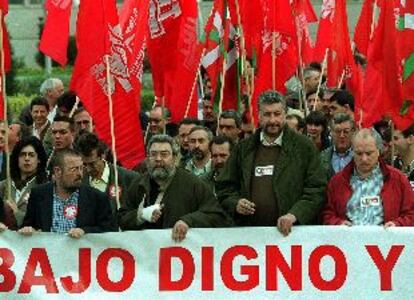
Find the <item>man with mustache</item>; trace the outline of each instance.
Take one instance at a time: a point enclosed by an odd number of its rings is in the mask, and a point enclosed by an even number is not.
[[[214,137],[210,144],[210,147],[212,166],[212,170],[206,174],[201,177],[204,180],[210,185],[213,190],[215,190],[215,184],[218,176],[222,169],[224,168],[225,164],[230,156],[231,150],[233,145],[229,137],[222,135],[224,136],[218,136]]]
[[[134,230],[151,229],[172,228],[172,238],[176,241],[183,241],[190,227],[219,227],[231,225],[231,221],[220,206],[213,193],[204,182],[189,172],[176,166],[179,153],[179,147],[173,139],[167,135],[154,135],[149,142],[147,152],[149,162],[148,167],[148,173],[137,178],[132,182],[128,192],[127,203],[118,212],[118,223],[123,230]]]
[[[202,176],[206,174],[211,171],[211,155],[209,147],[210,142],[213,139],[213,135],[211,131],[205,127],[201,126],[195,126],[190,130],[189,137],[189,147],[191,158],[186,164],[185,169],[197,176]]]
[[[31,235],[37,231],[53,232],[63,234],[67,234],[73,238],[80,238],[86,233],[97,233],[111,231],[115,231],[114,222],[108,197],[103,193],[91,187],[87,186],[81,184],[83,173],[83,163],[80,154],[74,150],[70,149],[62,149],[56,153],[53,159],[53,174],[54,182],[50,182],[39,186],[32,189],[28,202],[27,210],[19,233],[23,235]]]
[[[312,142],[306,137],[295,132],[286,125],[286,115],[287,109],[284,97],[275,91],[267,91],[260,95],[258,101],[260,129],[247,139],[242,141],[235,146],[225,166],[217,180],[216,189],[217,196],[222,205],[233,218],[238,226],[276,226],[283,235],[288,235],[294,224],[306,225],[315,221],[324,202],[324,194],[326,183],[326,177],[320,161],[318,152]]]

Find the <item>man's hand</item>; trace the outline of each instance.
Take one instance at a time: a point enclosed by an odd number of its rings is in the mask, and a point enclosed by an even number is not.
[[[19,233],[26,236],[31,236],[32,234],[36,232],[36,231],[33,227],[29,226],[25,226],[27,227],[24,227],[18,230],[18,234]]]
[[[255,212],[255,203],[252,202],[246,199],[242,198],[241,200],[240,198],[236,206],[236,212],[242,215],[253,215]]]
[[[189,226],[183,221],[180,220],[176,222],[172,230],[172,239],[176,242],[180,242],[184,240],[186,236]]]
[[[164,205],[162,204],[161,204],[159,209],[156,209],[152,212],[151,223],[156,223],[160,218],[162,214],[162,210]]]
[[[277,221],[277,225],[278,229],[284,236],[288,236],[290,234],[292,226],[296,221],[297,220],[295,216],[292,214],[288,213],[288,214],[281,216]]]
[[[78,239],[82,237],[85,233],[83,229],[79,228],[73,228],[69,230],[68,235],[73,238]]]
[[[8,227],[4,224],[0,222],[0,232],[2,232],[8,229]]]
[[[384,227],[385,229],[391,227],[396,227],[396,224],[394,222],[390,221],[386,223],[385,222]]]
[[[351,227],[353,225],[352,222],[348,221],[350,220],[346,220],[342,222],[341,225],[343,225]]]

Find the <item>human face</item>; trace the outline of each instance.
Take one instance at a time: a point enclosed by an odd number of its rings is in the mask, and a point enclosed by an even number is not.
[[[318,125],[310,123],[306,125],[307,131],[307,135],[313,139],[314,140],[318,140],[321,138],[322,130],[323,132],[323,127],[322,125]]]
[[[152,109],[150,113],[149,124],[149,131],[153,134],[162,134],[164,131],[165,126],[167,122],[165,118],[163,118],[162,113],[162,109],[161,107],[157,107],[153,109]]]
[[[105,167],[105,163],[103,159],[103,157],[98,155],[98,151],[95,149],[93,150],[92,150],[89,156],[86,156],[82,155],[82,157],[84,169],[87,175],[91,176],[93,178],[97,178],[97,179],[101,178]]]
[[[194,130],[189,136],[189,145],[191,154],[194,160],[199,161],[203,160],[204,159],[209,156],[209,141],[207,132],[203,130]]]
[[[92,120],[90,114],[86,111],[82,111],[74,116],[75,130],[77,132],[79,132],[81,130],[85,130],[88,132],[92,132]]]
[[[295,117],[288,117],[287,119],[286,117],[286,122],[289,127],[295,131],[298,132],[299,126],[298,128],[299,124],[298,119]]]
[[[312,72],[312,75],[305,79],[305,89],[307,92],[310,91],[317,89],[319,82],[320,73],[315,71],[316,72]]]
[[[83,165],[82,158],[79,156],[67,155],[64,159],[64,166],[62,167],[57,166],[54,168],[55,172],[54,173],[57,185],[65,191],[71,193],[80,187],[83,175]]]
[[[395,130],[394,133],[392,143],[394,146],[396,151],[400,156],[404,156],[408,153],[409,153],[410,148],[409,139],[404,137],[401,131],[397,130]]]
[[[211,101],[205,100],[203,102],[203,119],[207,121],[212,121],[216,120],[216,116],[213,109],[213,105]]]
[[[285,124],[285,120],[286,114],[282,104],[280,103],[275,103],[269,105],[265,104],[260,107],[259,121],[265,135],[272,138],[277,138],[280,134]]]
[[[32,108],[31,113],[32,119],[33,117],[34,126],[38,128],[44,125],[47,121],[48,111],[46,107],[42,105],[34,105]]]
[[[70,128],[70,124],[68,122],[58,121],[59,122],[54,122],[52,125],[52,143],[54,148],[58,150],[71,147],[74,138],[73,133]]]
[[[4,123],[0,123],[0,151],[4,151],[5,149],[5,139],[6,131],[6,127]]]
[[[9,127],[9,145],[11,149],[15,146],[14,145],[20,140],[19,134],[20,136],[21,125],[19,124],[11,124]]]
[[[62,81],[58,80],[55,84],[54,88],[48,91],[47,96],[49,103],[50,101],[52,105],[55,105],[57,101],[57,100],[64,92],[64,86]]]
[[[212,167],[216,170],[222,169],[224,166],[230,155],[230,146],[228,142],[221,144],[215,144],[213,143],[211,147],[211,155]]]
[[[345,153],[351,146],[352,142],[352,138],[354,131],[353,125],[350,121],[346,121],[338,124],[335,124],[332,129],[332,138],[337,152],[341,153]]]
[[[195,124],[183,124],[179,127],[178,132],[178,142],[180,146],[183,150],[188,151],[189,149],[189,138],[188,140],[189,133],[194,126],[195,128]]]
[[[353,143],[354,156],[354,160],[357,172],[360,176],[365,177],[371,174],[371,173],[377,164],[380,153],[375,143],[375,139],[371,137],[365,139],[361,138],[355,139]]]
[[[18,165],[20,172],[22,176],[29,176],[35,173],[36,173],[38,167],[39,161],[38,156],[33,146],[29,145],[21,149],[19,154],[18,161]]]
[[[231,118],[220,118],[219,123],[219,129],[218,131],[219,135],[227,136],[234,144],[238,141],[241,130],[237,127],[235,120]]]
[[[347,113],[347,112],[346,108],[340,105],[335,101],[331,101],[333,102],[330,102],[329,107],[330,116],[332,117],[337,113]]]
[[[148,167],[150,176],[157,181],[164,181],[172,176],[173,172],[175,168],[175,158],[172,152],[172,146],[168,143],[153,143],[150,148],[148,153],[149,157],[149,163]]]

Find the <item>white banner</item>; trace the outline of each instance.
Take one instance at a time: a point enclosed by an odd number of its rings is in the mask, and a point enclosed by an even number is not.
[[[28,238],[13,232],[5,232],[0,235],[0,299],[91,299],[199,300],[244,299],[248,300],[275,299],[342,299],[412,299],[414,292],[414,228],[394,228],[386,230],[380,227],[296,227],[288,237],[282,237],[275,228],[191,229],[183,243],[174,243],[171,239],[171,230],[98,234],[90,234],[77,241],[67,236],[41,233]]]

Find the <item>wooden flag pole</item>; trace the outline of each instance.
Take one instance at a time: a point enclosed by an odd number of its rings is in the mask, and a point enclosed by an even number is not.
[[[275,90],[276,90],[276,34],[274,31],[272,34],[272,89]]]
[[[224,94],[225,81],[227,69],[227,57],[226,52],[223,56],[223,63],[221,77],[221,81],[220,94],[218,110],[217,125],[219,125],[218,123],[220,118],[221,112],[222,114],[222,109]],[[217,132],[219,127],[220,126],[217,126]],[[217,133],[218,135],[218,132]]]
[[[194,79],[192,87],[189,98],[187,101],[186,109],[185,111],[184,118],[186,118],[188,116],[191,105],[192,100],[196,86],[197,82],[197,78],[199,75],[200,73],[200,77],[201,79],[200,66],[201,68],[202,58],[203,58],[206,51],[206,48],[204,48],[200,57],[199,65],[198,66],[198,70],[196,73],[195,79]],[[202,80],[201,81],[201,89],[203,89]]]
[[[1,91],[4,103],[3,102],[4,108],[3,112],[4,116],[5,138],[5,147],[4,152],[6,160],[6,202],[10,202],[12,206],[13,205],[11,193],[11,179],[10,160],[9,137],[9,128],[7,116],[8,107],[7,102],[5,72],[5,57],[3,45],[4,45],[3,22],[0,22],[0,39],[1,47],[0,45],[1,67],[1,71],[0,69],[1,75]],[[0,21],[3,17],[3,10],[0,10]]]
[[[346,71],[344,69],[343,72],[342,72],[340,80],[339,80],[337,88],[340,89],[344,80]]]
[[[312,110],[314,111],[316,110],[316,106],[318,99],[319,95],[318,97],[320,91],[322,82],[323,74],[327,66],[327,62],[329,49],[328,47],[325,51],[324,59],[322,65],[321,72],[319,77],[319,81],[316,93],[316,100],[313,106]]]
[[[394,166],[395,150],[395,148],[394,143],[391,143],[391,166]],[[391,141],[392,141],[394,136],[395,130],[395,125],[393,121],[391,119],[390,123],[391,127]]]
[[[253,67],[251,69],[251,74],[250,78],[251,82],[251,88],[249,96],[249,111],[250,115],[251,123],[253,126],[254,129],[255,127],[255,123],[253,110],[252,103],[253,96],[255,88],[255,83],[254,85],[255,79],[254,81],[255,73],[254,75],[255,71]]]
[[[115,188],[115,196],[117,208],[118,209],[120,208],[119,187],[118,182],[119,182],[118,178],[117,161],[116,144],[115,133],[114,114],[113,111],[113,103],[111,91],[111,84],[112,84],[111,80],[110,69],[109,56],[105,55],[106,68],[107,84],[107,93],[109,104],[109,111],[110,125],[111,139],[112,139],[111,143],[113,155],[113,166],[114,170]]]
[[[304,77],[304,71],[302,53],[302,45],[301,41],[302,37],[300,37],[299,26],[297,18],[295,16],[295,22],[297,38],[298,49],[299,67],[299,71],[303,88],[303,90],[305,86]],[[306,108],[306,94],[302,92],[301,92],[299,96],[299,109],[301,110]],[[294,11],[294,15],[296,16],[296,11]]]

